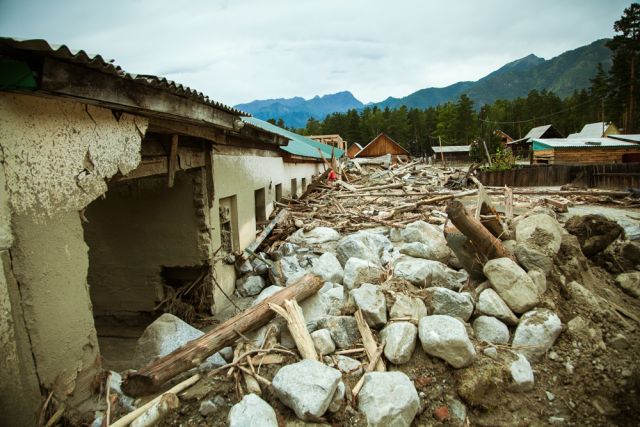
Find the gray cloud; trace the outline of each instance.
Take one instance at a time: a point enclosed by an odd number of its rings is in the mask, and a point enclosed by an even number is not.
[[[364,102],[380,100],[388,96],[402,96],[426,86],[444,86],[460,80],[476,80],[505,63],[532,53],[548,58],[603,37],[612,37],[612,24],[631,2],[621,0],[599,1],[520,0],[507,2],[495,0],[438,2],[413,0],[375,1],[313,0],[309,1],[279,0],[266,1],[252,0],[223,1],[149,0],[94,2],[77,0],[42,1],[0,0],[0,35],[20,38],[41,38],[112,58],[129,72],[161,75],[192,87],[220,101],[231,104],[262,98],[301,96],[308,97],[349,89]]]

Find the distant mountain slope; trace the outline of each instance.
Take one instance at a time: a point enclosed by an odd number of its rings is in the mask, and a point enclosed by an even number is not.
[[[305,126],[310,117],[322,120],[325,116],[334,112],[343,112],[353,109],[359,109],[363,107],[363,103],[358,100],[348,91],[344,91],[338,93],[315,97],[308,100],[300,97],[263,100],[256,100],[248,103],[236,105],[236,108],[245,111],[262,120],[267,120],[272,118],[277,119],[282,118],[287,125],[300,128]]]

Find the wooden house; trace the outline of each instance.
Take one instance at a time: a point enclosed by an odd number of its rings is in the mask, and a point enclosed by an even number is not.
[[[619,135],[620,133],[619,129],[613,123],[609,122],[598,122],[584,125],[581,131],[577,133],[571,134],[567,137],[571,139],[578,138],[601,138],[613,135]]]
[[[640,162],[640,145],[630,142],[617,140],[612,138],[569,138],[565,139],[534,139],[532,164],[554,164],[559,165],[582,164],[604,164]]]
[[[346,141],[338,134],[330,134],[328,135],[312,135],[307,137],[309,138],[327,145],[335,147],[341,150],[345,150],[346,145]]]
[[[362,158],[377,157],[389,154],[391,154],[393,163],[395,163],[398,157],[403,157],[407,158],[410,157],[410,153],[404,148],[390,137],[384,133],[381,133],[376,137],[353,157],[358,158]]]
[[[463,146],[433,146],[432,149],[434,153],[434,161],[437,163],[443,163],[446,165],[470,163],[470,156],[469,158],[470,151],[470,145],[465,145]]]
[[[530,158],[532,142],[535,139],[540,139],[561,138],[564,136],[552,125],[545,125],[532,128],[525,136],[524,138],[507,142],[507,146],[513,153],[517,157],[524,159],[528,159]]]
[[[346,153],[349,158],[353,158],[364,148],[358,143],[352,143],[354,144],[350,144],[348,148]]]

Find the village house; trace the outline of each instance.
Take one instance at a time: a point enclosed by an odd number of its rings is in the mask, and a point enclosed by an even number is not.
[[[14,425],[33,425],[45,394],[51,393],[70,408],[82,411],[92,391],[91,385],[102,370],[102,330],[113,331],[120,323],[151,322],[159,309],[177,289],[192,284],[198,288],[200,308],[214,314],[229,304],[224,295],[234,292],[236,275],[234,265],[224,262],[225,254],[241,254],[268,220],[275,202],[283,197],[296,198],[323,169],[322,156],[330,157],[332,147],[296,135],[212,100],[201,93],[157,76],[129,74],[104,58],[37,40],[0,39],[0,258],[0,337],[3,368],[0,372],[0,413]]]
[[[308,138],[339,149],[344,151],[347,143],[343,139],[339,134],[330,134],[328,135],[314,135],[308,136]]]
[[[523,159],[530,159],[532,143],[534,139],[564,138],[563,136],[553,125],[549,124],[549,125],[540,126],[532,128],[525,136],[524,138],[507,142],[506,145],[516,157]]]
[[[384,133],[380,133],[370,142],[356,154],[355,153],[354,158],[364,158],[379,157],[387,154],[391,155],[392,163],[396,163],[399,158],[406,159],[410,157],[410,153],[403,147],[390,137]]]
[[[597,138],[538,139],[533,139],[533,149],[532,164],[572,165],[579,164],[600,164],[631,163],[640,162],[640,145],[634,143],[612,138]]]
[[[353,143],[348,146],[347,152],[347,156],[350,158],[355,158],[355,156],[364,148],[358,143]]]
[[[470,163],[470,145],[463,145],[461,146],[431,146],[434,153],[433,159],[437,163],[444,163],[444,165],[461,164]]]
[[[613,123],[609,122],[598,122],[584,125],[580,132],[574,133],[569,135],[568,138],[572,139],[575,138],[600,138],[609,136],[614,135],[619,135],[620,133],[619,129]]]

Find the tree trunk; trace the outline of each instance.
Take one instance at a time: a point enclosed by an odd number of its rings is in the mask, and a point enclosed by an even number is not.
[[[127,375],[122,384],[122,389],[126,394],[136,397],[153,393],[164,383],[179,374],[200,365],[203,361],[214,353],[236,341],[242,333],[253,330],[265,324],[274,317],[274,312],[269,308],[269,304],[282,305],[285,300],[294,299],[301,301],[314,294],[321,288],[324,282],[320,277],[312,275],[306,275],[294,284],[265,299],[258,304],[233,317],[199,338],[188,343],[169,354],[151,362],[142,368]]]

